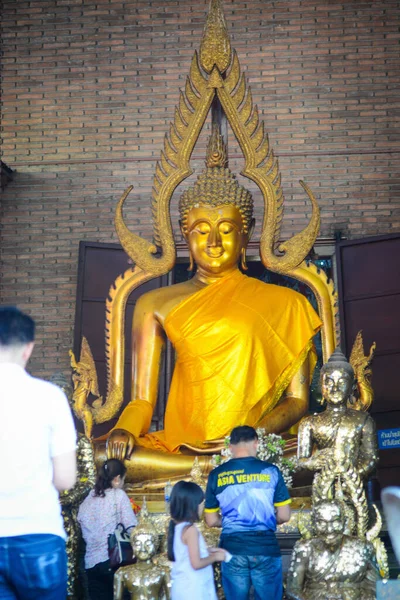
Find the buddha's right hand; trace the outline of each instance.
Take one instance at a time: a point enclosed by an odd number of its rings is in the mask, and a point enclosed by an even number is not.
[[[134,436],[129,432],[123,429],[114,429],[110,434],[106,442],[107,458],[114,458],[118,459],[122,461],[125,459],[129,460],[130,457],[134,448]]]

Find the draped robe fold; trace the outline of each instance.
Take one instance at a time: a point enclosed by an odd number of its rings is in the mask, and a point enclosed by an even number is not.
[[[211,441],[228,435],[233,427],[242,424],[254,426],[277,404],[283,392],[310,352],[310,381],[316,360],[312,339],[321,327],[320,319],[304,296],[290,289],[265,283],[237,272],[209,285],[179,303],[167,316],[164,324],[166,333],[176,352],[176,361],[167,404],[164,431],[150,433],[139,440],[140,445],[178,452],[180,446],[186,444],[204,449],[204,442]]]

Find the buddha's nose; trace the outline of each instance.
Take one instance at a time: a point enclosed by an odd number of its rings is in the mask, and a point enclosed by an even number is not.
[[[213,227],[210,232],[210,234],[208,240],[208,245],[211,247],[217,247],[221,246],[221,236],[218,227]]]

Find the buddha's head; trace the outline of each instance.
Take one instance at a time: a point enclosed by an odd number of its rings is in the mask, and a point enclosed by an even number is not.
[[[222,144],[220,136],[213,135],[210,140],[206,163],[206,168],[199,176],[195,184],[182,194],[179,204],[181,229],[190,249],[191,256],[199,268],[210,274],[218,274],[236,267],[241,257],[244,253],[254,227],[253,210],[253,201],[250,192],[240,185],[231,171],[225,166],[226,162],[225,151]]]
[[[321,369],[321,385],[322,395],[328,404],[335,405],[341,405],[345,403],[352,393],[354,382],[354,371],[351,365],[338,347]]]
[[[344,534],[345,524],[345,517],[340,503],[333,501],[323,501],[313,506],[313,523],[316,536],[322,539],[323,541],[329,548],[334,549],[340,545]]]
[[[148,513],[146,500],[144,500],[140,513],[138,525],[133,530],[130,536],[130,540],[134,555],[138,561],[148,561],[156,554],[159,547],[159,535]]]
[[[131,544],[133,551],[134,556],[140,561],[147,561],[151,559],[156,553],[159,545],[159,541],[158,534],[149,531],[145,531],[143,527],[138,526],[134,531],[131,537]]]

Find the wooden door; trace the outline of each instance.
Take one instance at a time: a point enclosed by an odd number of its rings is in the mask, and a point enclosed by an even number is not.
[[[400,371],[400,233],[387,236],[371,237],[360,240],[342,241],[337,244],[338,283],[339,287],[342,340],[342,349],[349,356],[357,331],[362,330],[366,349],[375,341],[377,345],[375,357],[372,363],[373,377],[372,382],[375,393],[375,397],[371,410],[378,431],[400,429],[400,393],[399,389]],[[400,484],[400,448],[390,446],[380,451],[380,460],[378,470],[378,476],[381,487]]]

